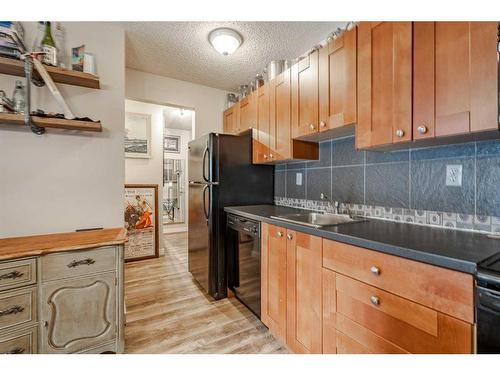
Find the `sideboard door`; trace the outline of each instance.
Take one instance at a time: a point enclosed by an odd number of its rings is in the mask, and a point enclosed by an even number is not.
[[[53,282],[41,285],[41,353],[74,353],[79,351],[96,347],[116,339],[117,331],[116,306],[117,300],[116,273],[107,273],[96,276]]]

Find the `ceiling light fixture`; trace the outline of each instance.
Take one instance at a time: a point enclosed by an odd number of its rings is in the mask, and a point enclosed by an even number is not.
[[[209,40],[214,49],[221,54],[226,56],[231,54],[235,52],[243,42],[243,39],[239,33],[232,29],[228,28],[219,28],[210,32],[209,36]]]

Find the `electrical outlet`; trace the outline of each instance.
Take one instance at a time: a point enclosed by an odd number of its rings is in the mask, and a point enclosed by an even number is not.
[[[302,184],[302,173],[298,172],[300,173],[296,173],[296,184],[297,186],[301,186]]]
[[[447,165],[446,168],[446,186],[462,186],[462,165]]]

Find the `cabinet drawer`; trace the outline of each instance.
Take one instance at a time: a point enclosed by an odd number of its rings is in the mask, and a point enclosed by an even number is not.
[[[382,290],[338,274],[336,278],[337,312],[336,324],[338,330],[347,335],[355,335],[357,326],[365,327],[365,333],[358,329],[358,335],[355,340],[375,353],[394,352],[396,348],[413,353],[470,353],[472,349],[472,326],[467,323],[432,310],[418,304]],[[383,338],[383,342],[375,338]],[[358,323],[353,326],[350,322]]]
[[[473,298],[473,277],[470,275],[406,259],[329,240],[324,240],[323,249],[323,266],[336,272],[348,276],[410,300],[473,324],[474,319]]]
[[[345,335],[341,332],[337,331],[336,336],[336,342],[337,354],[372,354],[369,350],[358,342],[349,337],[350,336]]]
[[[0,330],[1,330],[36,321],[36,287],[31,287],[18,290],[4,292],[0,293]]]
[[[117,261],[117,254],[116,247],[105,247],[94,250],[74,251],[44,256],[41,258],[42,272],[42,281],[58,280],[64,278],[69,278],[74,277],[107,271],[112,271],[116,269]]]
[[[29,259],[25,259],[0,263],[0,291],[17,287],[30,285],[36,283],[36,259],[33,258]]]
[[[35,326],[28,329],[23,330],[4,335],[0,335],[0,354],[37,354],[37,337],[38,327]]]

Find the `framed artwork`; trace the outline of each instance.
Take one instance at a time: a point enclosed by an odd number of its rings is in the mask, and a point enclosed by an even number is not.
[[[164,152],[171,153],[180,153],[180,136],[172,135],[166,135],[164,138]]]
[[[139,260],[159,257],[159,242],[158,199],[158,184],[126,184],[124,192],[124,226],[127,230],[127,240],[124,251],[125,255],[125,261]]]
[[[125,139],[124,143],[125,147],[125,157],[132,158],[151,158],[151,114],[146,114],[126,112],[125,119]]]

